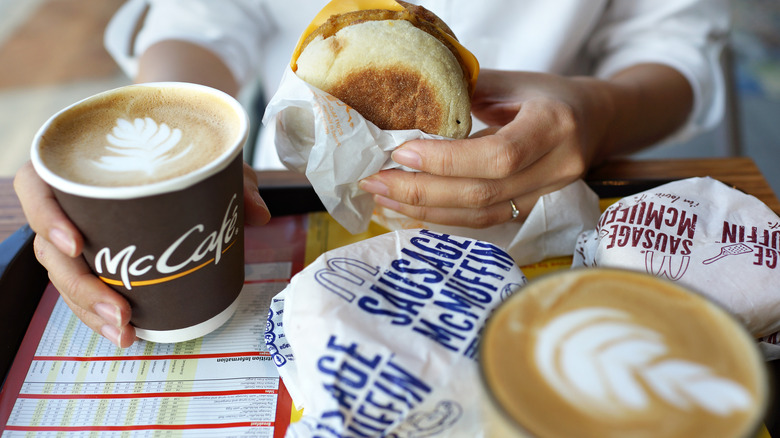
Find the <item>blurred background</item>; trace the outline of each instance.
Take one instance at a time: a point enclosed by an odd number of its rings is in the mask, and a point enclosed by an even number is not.
[[[75,101],[101,91],[130,83],[105,51],[102,42],[103,30],[114,11],[122,4],[122,0],[0,0],[0,177],[11,177],[27,159],[30,143],[39,126],[53,113]],[[780,193],[780,0],[732,0],[733,26],[730,57],[725,64],[731,79],[733,100],[729,106],[728,114],[722,126],[683,145],[664,146],[639,154],[639,158],[722,156],[727,155],[744,155],[753,158],[768,180],[776,194]]]

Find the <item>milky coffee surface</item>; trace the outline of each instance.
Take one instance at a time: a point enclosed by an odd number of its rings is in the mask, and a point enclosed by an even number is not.
[[[48,128],[41,139],[40,152],[43,163],[56,174],[73,182],[90,185],[112,187],[142,185],[162,181],[184,175],[211,162],[237,141],[240,133],[240,119],[234,110],[217,96],[185,88],[164,88],[148,86],[131,86],[96,96],[64,112]]]
[[[759,423],[766,394],[762,360],[751,338],[724,313],[705,300],[684,291],[671,283],[659,283],[653,276],[587,269],[529,284],[497,311],[485,334],[481,360],[486,380],[507,413],[536,436],[631,437],[742,437]]]

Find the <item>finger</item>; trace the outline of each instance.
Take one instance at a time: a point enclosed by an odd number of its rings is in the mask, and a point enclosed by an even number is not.
[[[109,287],[93,275],[83,258],[71,258],[58,251],[52,244],[38,235],[34,242],[35,254],[40,263],[48,270],[51,281],[75,315],[94,331],[101,334],[118,346],[123,348],[131,345],[135,338],[135,332],[133,327],[129,325],[131,310],[129,304],[120,294]]]
[[[460,226],[480,229],[508,222],[513,219],[513,211],[508,200],[503,202],[480,208],[457,208],[423,207],[400,203],[391,199],[377,195],[373,197],[380,213],[383,207],[402,214],[411,218],[421,221],[450,226]],[[519,214],[515,220],[522,221],[527,217],[538,198],[524,197],[514,201]]]
[[[80,314],[78,311],[82,309],[76,305],[66,295],[61,295],[63,300],[80,320],[91,329],[105,338],[119,348],[126,348],[131,346],[137,338],[135,335],[135,328],[131,325],[126,325],[122,327],[118,327],[105,323],[99,318],[90,313]]]
[[[531,99],[542,96],[551,79],[550,75],[530,72],[504,71],[485,69],[480,71],[478,82],[471,102],[472,113],[478,118],[489,125],[497,125],[502,126],[508,124],[515,116],[525,101]]]
[[[485,128],[470,135],[469,138],[477,138],[495,134],[500,128],[501,127],[495,126],[490,126],[486,128]]]
[[[391,158],[398,163],[428,173],[443,176],[498,179],[517,173],[537,160],[557,145],[556,141],[560,138],[561,127],[557,125],[560,121],[558,115],[551,111],[549,102],[539,101],[527,101],[511,123],[501,128],[493,135],[482,136],[459,140],[417,140],[409,141],[393,151]]]
[[[508,200],[511,196],[505,186],[507,179],[464,178],[438,176],[420,172],[408,172],[395,169],[380,172],[361,181],[358,187],[370,193],[386,197],[401,203],[418,206],[457,208],[479,208],[491,205],[501,200]]]
[[[572,158],[560,160],[558,151],[554,151],[522,171],[502,179],[442,177],[421,172],[407,172],[399,170],[386,170],[360,181],[360,188],[370,193],[388,198],[403,204],[422,207],[469,208],[481,208],[534,193],[547,193],[558,189],[580,177],[584,168],[583,161]]]
[[[258,180],[255,172],[248,163],[244,163],[243,171],[244,177],[244,189],[243,187],[245,210],[245,223],[252,225],[264,225],[270,220],[271,216],[268,207],[260,195],[258,189]]]
[[[564,187],[566,185],[562,183],[557,185],[549,186],[522,196],[506,199],[481,208],[462,208],[428,207],[405,204],[379,195],[374,195],[374,200],[379,208],[387,208],[417,220],[443,225],[476,228],[484,228],[497,225],[511,221],[524,221],[528,216],[541,196]],[[517,216],[513,217],[514,210],[508,199],[513,201],[518,212]]]
[[[481,69],[478,80],[472,100],[472,110],[478,110],[485,106],[491,106],[496,104],[516,102],[543,96],[560,89],[565,85],[566,79],[560,76],[537,72],[525,71],[516,71]]]
[[[31,163],[29,161],[18,170],[14,180],[14,188],[20,201],[22,208],[31,228],[43,236],[65,254],[71,257],[76,257],[81,253],[83,246],[83,239],[80,233],[60,207],[50,187],[37,175]]]
[[[486,69],[481,69],[472,99],[472,106],[478,106],[482,104],[503,101],[509,102],[519,100],[530,93],[527,92],[538,89],[538,78],[542,77],[540,73]]]

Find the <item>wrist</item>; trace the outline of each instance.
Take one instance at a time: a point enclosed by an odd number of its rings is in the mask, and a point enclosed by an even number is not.
[[[609,79],[601,81],[612,101],[613,109],[613,116],[605,137],[599,148],[599,155],[602,160],[614,155],[627,155],[656,144],[681,127],[689,118],[693,105],[693,91],[687,79],[676,70],[666,65],[654,64],[641,64],[624,69],[614,75]]]
[[[573,81],[581,91],[583,104],[582,115],[587,131],[584,147],[585,158],[591,166],[601,163],[607,158],[615,154],[615,143],[614,134],[620,126],[621,112],[633,106],[632,102],[635,98],[629,90],[608,81],[591,77],[573,77]]]

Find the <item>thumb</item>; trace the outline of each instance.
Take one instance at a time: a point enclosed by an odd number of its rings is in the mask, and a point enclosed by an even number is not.
[[[526,97],[528,86],[524,78],[527,74],[520,72],[511,72],[492,70],[482,70],[471,102],[473,115],[488,125],[502,126],[512,121],[520,109],[523,101]]]
[[[474,94],[472,98],[473,103],[478,104],[491,102],[512,101],[522,97],[524,91],[529,83],[533,81],[533,73],[514,71],[505,71],[486,69],[480,71]]]

